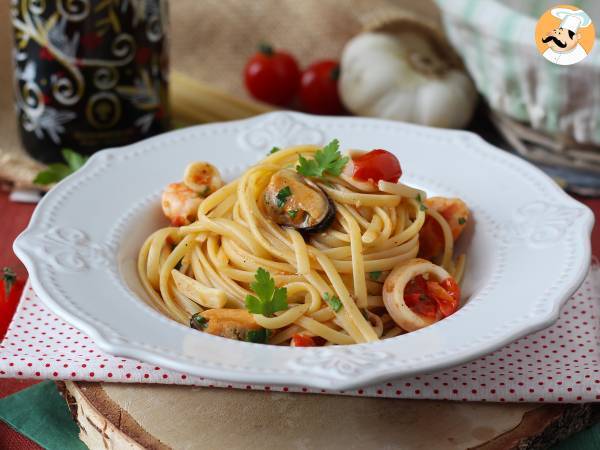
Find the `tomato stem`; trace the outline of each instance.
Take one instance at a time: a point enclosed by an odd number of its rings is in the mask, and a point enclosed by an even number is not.
[[[14,271],[9,267],[4,267],[2,270],[2,276],[4,283],[5,295],[7,299],[13,286],[16,280],[16,275]]]
[[[331,70],[330,75],[331,79],[335,81],[336,81],[339,79],[340,75],[340,65],[338,64]]]
[[[269,44],[264,42],[260,42],[262,43],[259,43],[258,48],[259,52],[264,54],[267,56],[271,56],[274,54],[274,50],[272,46]]]

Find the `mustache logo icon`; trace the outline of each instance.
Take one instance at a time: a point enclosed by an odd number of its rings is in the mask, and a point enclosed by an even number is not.
[[[566,43],[561,41],[557,38],[554,36],[548,36],[544,38],[542,38],[542,42],[545,43],[549,43],[547,42],[553,41],[557,46],[561,48],[565,48],[567,44]]]

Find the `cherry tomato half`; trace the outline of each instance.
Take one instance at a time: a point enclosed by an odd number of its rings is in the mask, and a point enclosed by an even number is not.
[[[310,336],[306,336],[301,334],[294,334],[292,338],[292,345],[295,347],[311,347],[316,346],[315,342],[314,341]]]
[[[404,292],[404,300],[407,306],[415,313],[426,317],[433,318],[438,316],[438,310],[442,317],[446,317],[454,313],[458,308],[460,297],[460,289],[454,278],[448,278],[440,282],[429,280],[428,282],[423,276],[419,275],[411,280],[407,285]]]
[[[259,47],[259,51],[250,58],[245,67],[244,72],[244,79],[246,87],[252,96],[259,100],[279,106],[283,106],[287,105],[292,101],[298,90],[300,79],[300,72],[296,60],[288,53],[281,51],[275,51],[271,46],[264,44]]]
[[[333,115],[343,114],[345,111],[340,99],[338,88],[338,82],[340,71],[340,67],[338,62],[333,60],[324,60],[311,64],[302,74],[300,84],[300,102],[303,110],[314,114]]]
[[[383,149],[376,149],[354,159],[353,160],[353,177],[359,180],[366,181],[370,181],[376,183],[380,180],[396,183],[402,175],[401,165],[395,155]]]

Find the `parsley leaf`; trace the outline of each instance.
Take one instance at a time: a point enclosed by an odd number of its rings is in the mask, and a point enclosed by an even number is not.
[[[251,283],[250,287],[255,292],[257,296],[247,295],[245,299],[246,309],[250,312],[256,314],[261,314],[267,317],[271,316],[276,312],[288,309],[287,296],[287,288],[276,288],[274,279],[270,275],[268,271],[260,267],[255,274],[255,282]]]
[[[458,222],[460,225],[464,225],[466,222],[467,221],[466,218],[462,217],[461,216],[458,220]]]
[[[281,150],[279,147],[275,146],[270,150],[269,154],[273,154]]]
[[[269,330],[262,328],[258,330],[248,330],[245,341],[249,342],[256,343],[260,343],[267,344],[270,334]]]
[[[200,314],[202,313],[196,313],[191,317],[190,322],[190,327],[199,330],[204,330],[208,325],[208,321],[205,317]]]
[[[34,180],[33,179],[34,184],[42,185],[46,185],[58,182],[70,175],[83,166],[88,159],[88,157],[75,152],[69,149],[63,149],[61,152],[63,158],[66,163],[55,163],[51,164],[44,170],[38,173]]]
[[[422,211],[426,211],[428,209],[426,205],[422,203],[419,204],[419,209]]]
[[[315,153],[314,159],[308,160],[302,156],[299,157],[299,163],[296,167],[297,172],[305,176],[314,177],[322,177],[327,174],[338,177],[349,160],[349,157],[345,156],[343,158],[339,150],[339,141],[335,139]]]
[[[295,219],[299,211],[298,209],[293,209],[288,211],[288,214],[290,218]]]
[[[292,192],[289,186],[286,186],[280,190],[277,194],[276,196],[277,202],[277,207],[282,208],[286,202],[288,197],[292,195]]]
[[[373,281],[378,281],[380,276],[381,276],[382,272],[383,271],[373,271],[369,273],[369,278]]]
[[[329,305],[334,312],[339,312],[343,305],[341,301],[338,297],[334,295],[332,296],[327,292],[324,293],[324,298],[325,302]]]
[[[416,199],[418,202],[422,202],[422,199],[420,194],[419,192],[416,196]]]

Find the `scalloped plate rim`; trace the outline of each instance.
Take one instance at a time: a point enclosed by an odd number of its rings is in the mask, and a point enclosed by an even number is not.
[[[260,122],[274,116],[285,115],[311,121],[325,120],[376,123],[433,134],[461,136],[478,141],[478,145],[486,150],[521,166],[521,168],[542,178],[550,189],[562,196],[562,202],[579,207],[583,213],[577,224],[585,238],[579,240],[581,261],[571,275],[572,280],[555,299],[551,310],[522,326],[520,330],[507,333],[501,338],[492,339],[475,349],[471,348],[460,353],[441,357],[423,367],[406,368],[400,372],[403,377],[456,365],[471,360],[495,350],[521,337],[551,325],[558,317],[561,308],[584,280],[591,261],[591,243],[589,238],[594,224],[594,215],[590,209],[568,195],[541,170],[520,158],[498,149],[470,131],[436,129],[410,124],[370,118],[342,117],[318,117],[292,112],[274,112],[243,120],[194,126],[184,129],[172,131],[125,147],[106,149],[92,156],[87,164],[76,173],[70,176],[44,196],[35,210],[27,227],[16,239],[13,246],[15,252],[27,268],[33,289],[50,310],[89,335],[100,349],[114,355],[140,359],[192,374],[231,382],[288,385],[300,385],[324,389],[346,390],[391,379],[399,374],[398,368],[382,369],[372,372],[341,379],[315,377],[308,382],[303,374],[287,373],[283,374],[252,372],[227,373],[221,369],[210,367],[203,367],[169,358],[113,337],[78,315],[72,313],[56,301],[40,281],[39,273],[42,269],[28,248],[27,240],[35,231],[35,227],[42,221],[45,205],[51,203],[61,192],[79,179],[93,172],[95,166],[109,155],[122,155],[126,152],[147,151],[147,145],[191,134],[201,129],[234,128]],[[353,348],[363,348],[373,344],[356,344]]]

